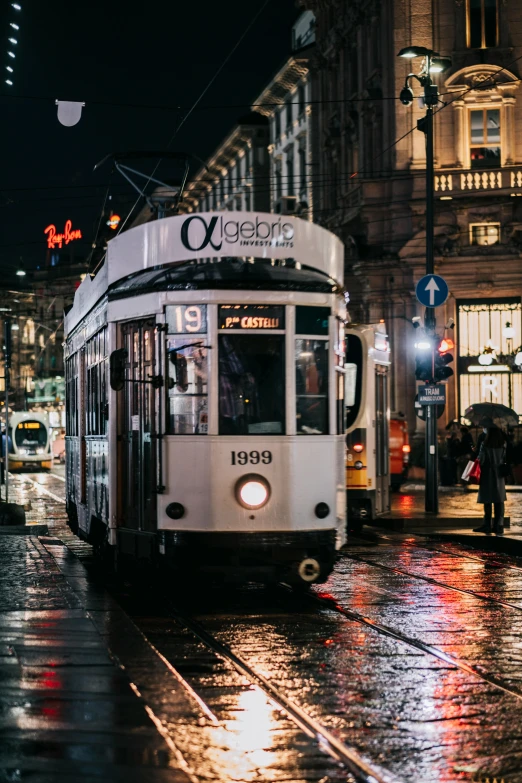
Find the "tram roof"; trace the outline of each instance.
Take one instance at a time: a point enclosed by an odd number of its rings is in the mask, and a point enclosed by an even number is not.
[[[120,234],[109,242],[106,261],[94,280],[87,276],[76,292],[73,306],[66,319],[66,330],[70,331],[113,284],[138,272],[159,267],[184,264],[188,261],[233,258],[263,259],[293,259],[301,266],[321,273],[339,285],[343,285],[344,257],[343,243],[335,235],[320,226],[296,217],[267,213],[237,211],[192,213],[165,218],[136,226]]]

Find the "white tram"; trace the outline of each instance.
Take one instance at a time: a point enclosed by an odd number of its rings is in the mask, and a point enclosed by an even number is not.
[[[224,573],[226,578],[266,581],[281,579],[298,584],[323,581],[332,570],[336,551],[345,541],[344,420],[344,346],[343,249],[341,241],[323,228],[297,218],[252,212],[197,213],[165,218],[129,229],[110,242],[106,261],[94,279],[85,278],[66,317],[66,454],[67,508],[71,527],[84,539],[118,554],[163,561],[190,572],[202,569]]]
[[[42,469],[51,470],[53,463],[53,457],[51,449],[51,433],[48,414],[32,412],[13,412],[9,418],[9,433],[11,440],[9,459],[9,470],[23,469],[28,470]]]
[[[385,325],[381,323],[366,325],[350,325],[346,331],[346,360],[345,364],[346,382],[346,475],[348,526],[350,530],[360,531],[365,520],[370,520],[390,510],[390,476],[389,431],[390,410],[388,386],[389,382],[390,352]]]

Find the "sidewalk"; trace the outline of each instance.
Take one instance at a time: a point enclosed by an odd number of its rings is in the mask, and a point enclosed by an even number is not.
[[[424,512],[424,486],[418,483],[403,485],[401,492],[391,494],[392,509],[390,513],[378,518],[372,525],[390,532],[407,533],[453,541],[515,556],[522,556],[522,491],[508,491],[505,508],[506,520],[504,536],[486,535],[473,532],[472,528],[480,526],[483,515],[483,505],[477,503],[477,488],[447,487],[439,487],[439,511],[437,515]]]
[[[115,602],[101,587],[91,583],[84,568],[59,540],[45,536],[0,534],[0,780],[30,780],[36,783],[103,783],[146,781],[172,783],[185,783],[194,779],[185,769],[176,747],[162,732],[162,723],[129,680],[131,674],[118,659],[122,640],[132,650],[138,666],[154,669],[155,662],[149,651],[140,650],[138,632]],[[194,710],[183,695],[178,695],[177,706],[187,720],[192,718]],[[61,560],[69,562],[69,574],[61,565]]]

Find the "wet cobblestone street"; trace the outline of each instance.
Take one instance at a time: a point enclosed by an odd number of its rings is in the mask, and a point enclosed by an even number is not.
[[[64,483],[60,476],[21,473],[12,479],[13,500],[29,504],[27,523],[49,525],[48,536],[0,535],[0,647],[1,707],[0,780],[177,780],[272,782],[371,780],[351,770],[351,757],[375,770],[374,780],[443,782],[492,780],[522,783],[522,561],[476,548],[404,535],[374,535],[354,539],[342,554],[328,583],[301,596],[282,586],[271,590],[252,586],[235,591],[161,587],[150,581],[103,577],[93,565],[89,546],[77,540],[65,526]],[[519,495],[510,495],[511,517],[522,519]],[[339,742],[337,759],[328,737]]]

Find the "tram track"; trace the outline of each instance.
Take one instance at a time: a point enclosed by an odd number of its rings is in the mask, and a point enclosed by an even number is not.
[[[433,578],[381,563],[373,560],[364,558],[358,555],[349,554],[345,554],[345,557],[356,562],[360,562],[373,567],[379,568],[388,572],[416,579],[441,588],[469,596],[484,601],[488,602],[518,611],[522,611],[522,605],[509,602],[471,590],[450,585]]]
[[[468,552],[457,552],[444,548],[443,549],[432,546],[424,545],[412,540],[398,539],[389,535],[372,531],[367,536],[363,533],[356,536],[365,541],[370,541],[374,542],[376,539],[400,547],[412,548],[433,553],[441,554],[458,559],[466,559],[485,564],[489,567],[502,569],[500,568],[522,571],[522,567],[513,563],[509,563],[469,554]],[[511,557],[505,554],[501,557]],[[498,558],[498,552],[494,555]]]
[[[173,618],[180,624],[189,630],[208,648],[231,665],[253,685],[258,686],[273,703],[283,710],[299,729],[315,740],[323,751],[345,766],[355,780],[364,783],[398,783],[398,778],[364,758],[356,751],[349,747],[293,700],[285,695],[267,678],[247,662],[243,657],[232,650],[230,646],[219,640],[204,628],[202,624],[178,609],[173,609]]]
[[[309,595],[311,599],[353,621],[370,628],[379,634],[403,643],[417,650],[428,654],[461,671],[474,676],[486,683],[510,695],[522,700],[522,689],[514,687],[500,678],[482,671],[478,666],[470,664],[457,657],[402,632],[378,622],[354,610],[343,607],[335,596],[329,593],[317,592]]]

